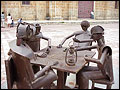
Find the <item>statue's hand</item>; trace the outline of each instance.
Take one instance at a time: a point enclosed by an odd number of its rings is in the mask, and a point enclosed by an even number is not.
[[[11,48],[8,53],[8,55],[12,55]]]
[[[60,44],[56,47],[58,48],[62,48],[62,45]]]
[[[73,37],[73,41],[76,42],[80,42],[78,39],[74,38]]]
[[[48,47],[51,48],[51,46]]]
[[[43,58],[47,57],[47,53],[46,52],[42,52],[42,53],[35,54],[35,56],[42,58]]]
[[[49,54],[51,46],[50,48],[50,46],[46,49],[45,53]]]
[[[43,58],[47,57],[47,53],[44,52],[40,57]]]

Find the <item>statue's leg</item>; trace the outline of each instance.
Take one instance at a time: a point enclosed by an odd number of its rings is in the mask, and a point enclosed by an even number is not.
[[[80,82],[79,78],[81,77],[80,73],[88,71],[96,71],[100,70],[96,67],[90,66],[86,66],[76,74],[76,89],[78,87],[77,84],[78,86]]]
[[[43,87],[43,89],[51,89],[51,82],[50,84]]]
[[[37,89],[41,87],[42,87],[46,88],[44,87],[48,88],[46,87],[50,88],[51,83],[56,80],[57,80],[58,77],[57,76],[54,72],[53,70],[50,70],[48,73],[43,76],[42,76],[34,81],[33,86],[33,88]]]
[[[107,77],[105,76],[100,72],[102,71],[86,71],[88,72],[84,72],[80,73],[80,77],[79,78],[80,82],[79,85],[79,89],[88,89],[89,87],[89,80],[96,79],[103,79]]]

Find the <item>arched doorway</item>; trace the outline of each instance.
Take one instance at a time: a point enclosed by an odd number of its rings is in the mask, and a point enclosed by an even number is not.
[[[94,2],[94,1],[79,1],[78,4],[78,18],[90,18],[90,14],[92,10],[93,12]]]

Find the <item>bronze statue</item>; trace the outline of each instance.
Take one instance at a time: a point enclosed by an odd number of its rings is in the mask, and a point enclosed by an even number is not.
[[[75,36],[73,39],[73,46],[76,48],[87,46],[91,46],[92,45],[92,41],[90,42],[84,42],[80,43],[75,40],[82,40],[86,39],[84,40],[92,38],[91,37],[91,35],[89,31],[88,30],[89,26],[90,28],[90,23],[87,21],[82,21],[81,23],[81,27],[83,31],[79,31],[75,32],[72,34],[63,39],[61,43],[56,47],[58,48],[62,48],[62,46],[65,42],[66,40],[74,36]],[[65,72],[64,74],[65,76],[64,75],[65,79],[64,77],[65,83],[66,83],[67,74],[68,75],[70,74]]]
[[[79,82],[79,89],[88,89],[89,84],[89,80],[105,80],[105,79],[112,82],[113,80],[113,73],[112,58],[112,50],[109,46],[105,46],[102,51],[102,54],[100,59],[96,59],[87,57],[85,57],[85,59],[87,62],[91,62],[96,63],[98,67],[87,66],[82,69],[79,73],[79,80],[78,78]]]
[[[16,34],[18,42],[17,42],[19,45],[19,42],[22,42],[20,38],[22,37],[25,43],[26,42],[29,46],[38,56],[43,57],[43,58],[47,56],[47,54],[49,54],[51,46],[51,39],[44,36],[43,35],[41,31],[40,33],[41,27],[39,24],[34,24],[36,25],[28,23],[24,22],[25,23],[21,23],[17,26],[17,30]],[[42,55],[38,55],[37,52],[40,51],[40,40],[42,39],[47,40],[48,41],[48,45],[46,49],[46,53],[45,51]],[[33,68],[35,73],[40,70],[39,66],[35,65],[33,65]],[[24,35],[26,36],[23,36]]]
[[[81,25],[83,31],[79,31],[75,32],[72,34],[63,39],[63,41],[56,47],[61,48],[65,41],[70,38],[74,36],[76,37],[72,39],[75,41],[75,39],[82,40],[86,39],[90,39],[91,37],[91,35],[89,31],[88,30],[89,26],[90,28],[90,23],[87,21],[83,21],[82,20]],[[74,42],[74,45],[77,49],[77,47],[86,46],[90,45],[92,43],[88,42],[82,43]]]
[[[41,31],[40,33],[41,27],[39,24],[32,25],[34,24],[25,23],[24,21],[24,23],[20,23],[17,27],[17,33],[16,31],[17,35],[17,38],[23,37],[22,34],[25,34],[26,36],[26,38],[23,38],[24,40],[30,47],[34,52],[36,52],[40,50],[40,39],[43,39],[48,41],[48,45],[47,50],[48,50],[48,52],[51,47],[51,39],[44,36],[43,35]]]
[[[76,41],[81,43],[84,42],[93,42],[93,41],[97,42],[97,45],[91,46],[80,47],[76,49],[77,51],[86,50],[93,49],[97,48],[98,52],[98,60],[101,56],[102,48],[103,48],[105,44],[104,35],[103,37],[104,33],[104,28],[102,26],[96,25],[98,26],[93,26],[95,27],[91,28],[91,32],[92,36],[91,34],[91,39],[81,40],[77,40],[76,38]]]
[[[50,88],[50,84],[54,81],[57,80],[57,76],[51,68],[52,65],[56,65],[57,63],[58,62],[54,62],[53,64],[45,66],[43,69],[34,74],[31,63],[30,64],[30,60],[34,59],[35,60],[37,59],[36,56],[30,47],[24,42],[23,42],[18,46],[16,45],[17,41],[18,40],[14,40],[9,43],[11,51],[12,59],[13,59],[13,63],[16,69],[16,80],[15,80],[17,88],[20,89],[37,89],[42,87],[45,88]]]
[[[79,86],[79,89],[88,89],[89,84],[89,80],[100,79],[108,79],[109,81],[113,81],[113,75],[112,60],[112,49],[108,46],[105,45],[104,36],[103,38],[104,31],[103,27],[99,26],[95,26],[91,29],[92,39],[95,41],[97,41],[97,45],[93,46],[87,46],[84,48],[75,49],[78,51],[90,49],[94,49],[97,48],[98,52],[98,59],[90,58],[86,56],[85,55],[85,60],[88,62],[93,62],[97,64],[97,67],[90,66],[86,66],[80,71],[79,72],[77,75],[77,81],[76,81]]]
[[[32,59],[36,60],[37,59],[37,55],[35,54],[34,53],[38,51],[40,49],[39,46],[40,38],[42,38],[49,41],[48,45],[47,50],[51,47],[50,43],[50,39],[43,36],[41,32],[40,34],[40,28],[41,28],[38,23],[34,26],[33,24],[24,23],[20,23],[17,28],[17,34],[16,32],[17,39],[12,41],[9,43],[10,49],[9,55],[12,56],[14,67],[15,65],[16,70],[16,74],[15,76],[17,77],[16,80],[12,80],[15,81],[18,89],[37,89],[42,87],[45,88],[50,88],[51,83],[56,80],[57,80],[57,76],[51,68],[52,65],[55,65],[59,62],[54,62],[53,64],[45,66],[42,70],[36,72],[35,73],[33,69],[34,69],[30,63],[31,58]],[[36,47],[30,46],[31,44],[34,45],[36,45]],[[46,51],[45,53],[47,53]]]

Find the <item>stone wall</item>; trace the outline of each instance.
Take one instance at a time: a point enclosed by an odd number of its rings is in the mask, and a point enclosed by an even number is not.
[[[70,1],[69,4],[69,20],[74,20],[78,19],[78,1]]]
[[[46,1],[36,1],[36,14],[37,20],[45,20],[46,18]],[[35,1],[34,0],[34,2],[35,2]]]
[[[30,1],[30,5],[22,5],[22,2],[20,1],[3,1],[1,2],[2,4],[2,10],[3,12],[4,10],[6,17],[8,13],[11,13],[11,16],[15,19],[13,20],[18,20],[19,18],[23,18],[23,20],[45,20],[47,15],[48,16],[49,16],[51,20],[61,20],[76,19],[78,18],[78,1]]]
[[[63,21],[64,20],[68,20],[69,18],[69,1],[63,1],[62,9],[63,7],[62,12]]]
[[[31,0],[30,5],[22,5],[22,2],[20,2],[20,6],[19,11],[20,9],[20,15],[18,15],[22,18],[24,19],[22,20],[35,20],[36,15],[35,17],[36,13],[36,4],[33,0],[32,2]]]
[[[115,9],[115,1],[103,1],[105,2],[101,1],[95,1],[95,12],[94,10],[95,14],[95,19],[119,19],[119,9]]]
[[[78,1],[30,1],[30,5],[22,5],[22,1],[1,1],[1,12],[3,11],[5,12],[5,16],[9,15],[8,14],[8,13],[12,13],[11,14],[14,20],[18,20],[19,18],[23,18],[23,20],[46,20],[46,15],[48,18],[49,16],[51,20],[77,20],[78,18]],[[119,9],[115,9],[115,1],[94,1],[94,11],[95,19],[118,19],[119,17]]]
[[[21,11],[20,13],[20,2],[14,1],[10,2],[12,1],[1,1],[1,11],[4,11],[5,13],[5,18],[8,14],[9,12],[13,18],[13,19],[17,19],[20,18],[21,13],[20,15]]]
[[[49,3],[50,9],[50,15],[51,19],[60,20],[64,19],[63,18],[62,15],[62,9],[63,5],[62,7],[63,1],[50,1],[50,5]]]
[[[50,19],[53,20],[64,20],[73,19],[77,19],[78,17],[78,1],[50,1],[49,4],[49,11]]]

